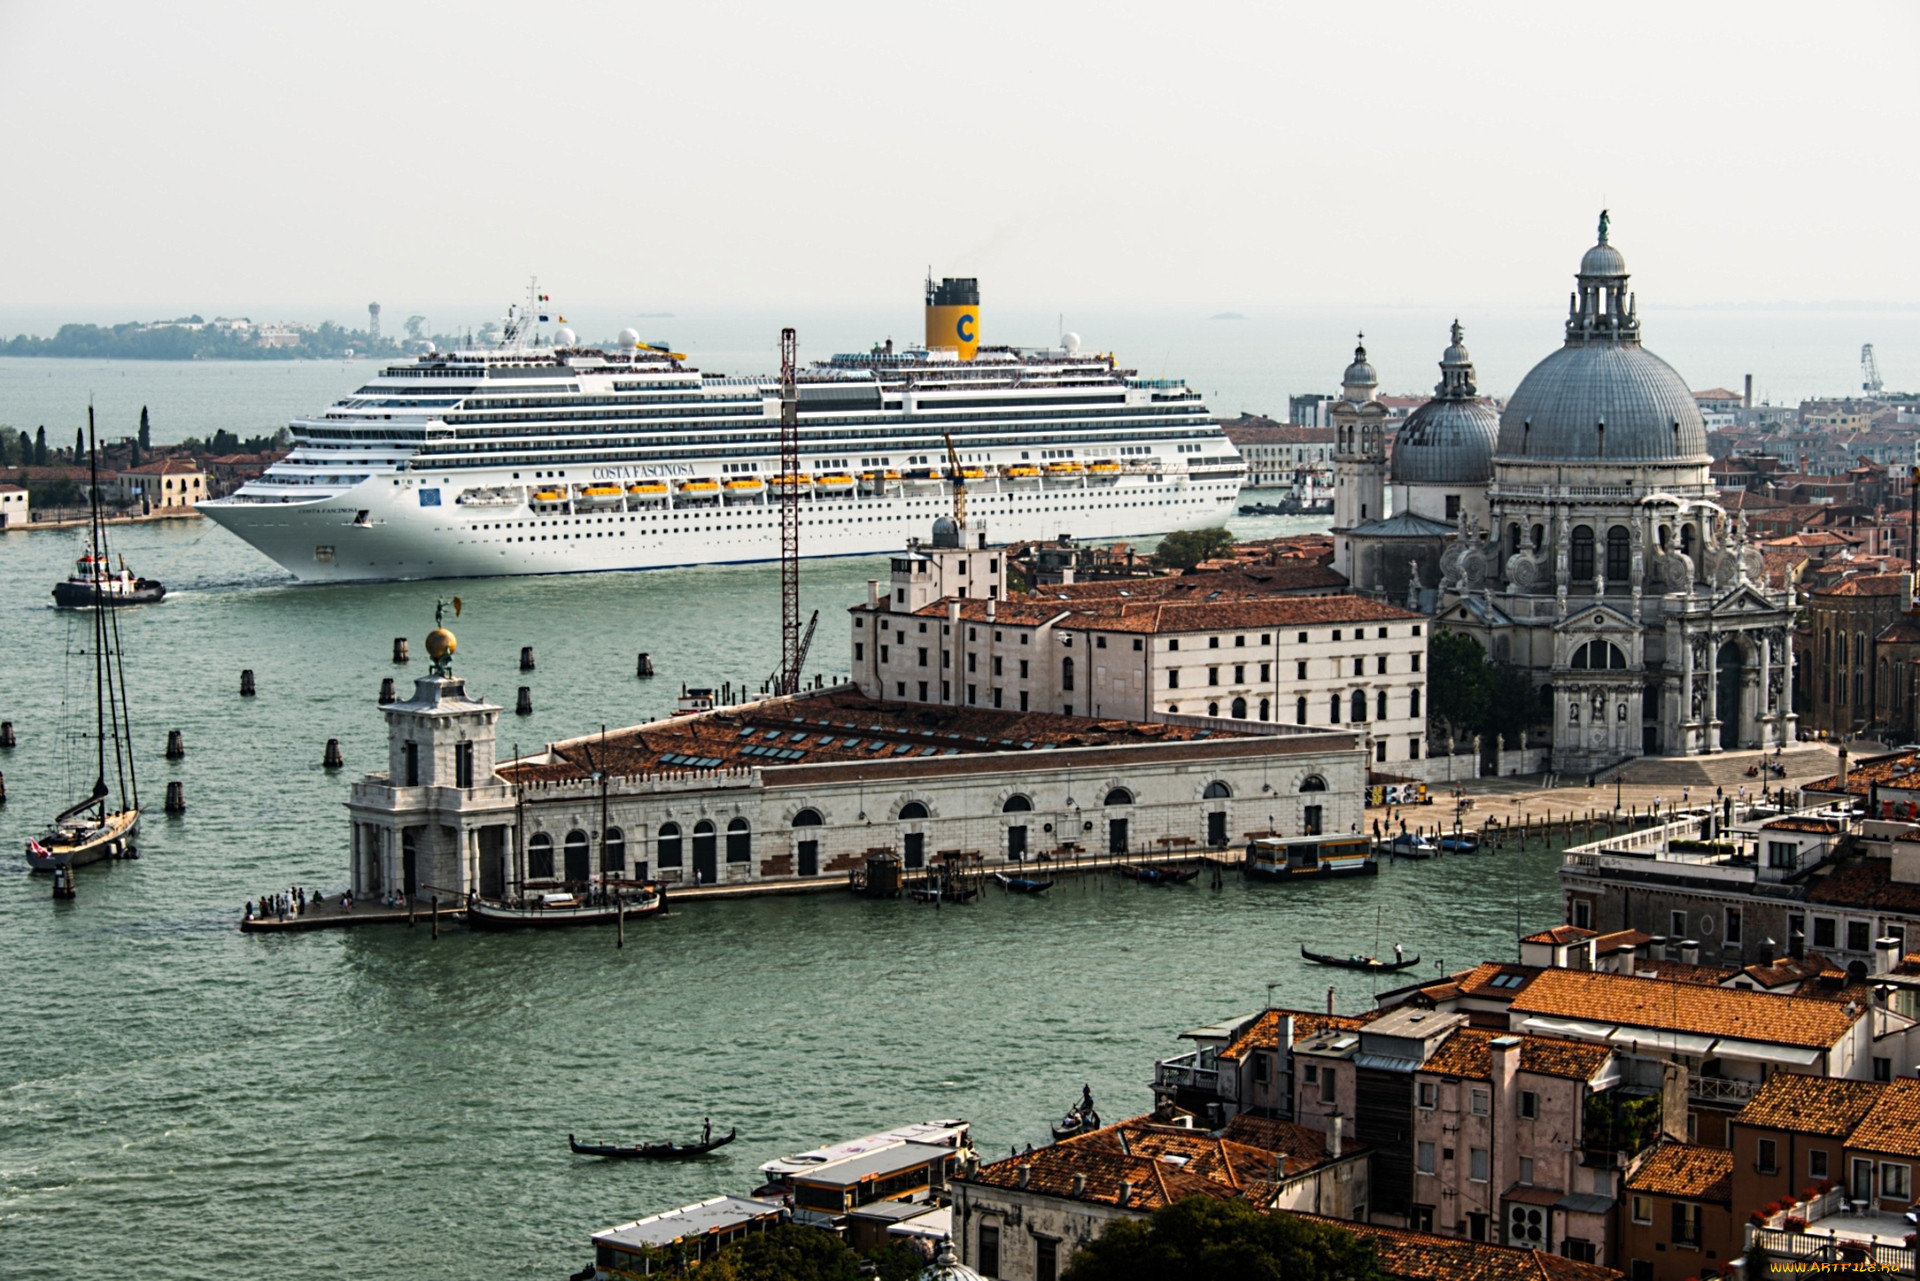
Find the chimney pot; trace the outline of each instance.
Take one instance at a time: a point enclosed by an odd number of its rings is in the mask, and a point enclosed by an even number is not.
[[[1123,1206],[1130,1204],[1133,1192],[1133,1183],[1129,1180],[1121,1180],[1119,1187],[1119,1194],[1118,1203]]]
[[[1029,1186],[1032,1164],[1022,1162],[1017,1168],[1017,1186],[1024,1189]]]
[[[1084,1196],[1086,1183],[1085,1175],[1081,1173],[1077,1173],[1073,1176],[1072,1183],[1072,1194],[1076,1197]]]
[[[1330,1159],[1339,1159],[1342,1151],[1342,1135],[1343,1119],[1340,1113],[1336,1112],[1328,1116],[1327,1145],[1327,1153]]]

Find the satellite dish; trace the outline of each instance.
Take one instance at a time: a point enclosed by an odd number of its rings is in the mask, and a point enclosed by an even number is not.
[[[556,330],[554,337],[555,345],[561,347],[572,347],[576,341],[576,334],[571,328],[563,326]]]
[[[1062,336],[1060,346],[1070,354],[1077,353],[1081,346],[1081,338],[1077,333],[1069,332]]]

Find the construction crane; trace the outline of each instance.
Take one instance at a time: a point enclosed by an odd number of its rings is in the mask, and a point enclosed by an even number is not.
[[[808,653],[817,627],[819,612],[816,608],[811,616],[805,631],[800,640],[798,663],[803,666]],[[768,680],[768,689],[776,690],[784,681],[783,673],[776,671]]]
[[[950,432],[943,430],[942,435],[947,454],[953,487],[953,516],[963,546],[966,539],[966,494],[964,473]]]
[[[1863,391],[1871,395],[1879,395],[1883,389],[1883,383],[1877,366],[1872,343],[1862,345],[1860,360]]]
[[[790,695],[798,692],[805,650],[800,633],[799,610],[799,444],[797,414],[797,340],[795,328],[787,327],[781,330],[780,476],[776,480],[779,492],[781,543],[782,657],[776,694]]]

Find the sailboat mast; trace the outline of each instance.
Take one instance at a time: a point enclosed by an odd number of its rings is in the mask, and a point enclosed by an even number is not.
[[[95,599],[93,626],[94,634],[94,660],[96,691],[96,739],[97,779],[94,791],[97,799],[103,797],[105,792],[106,699],[105,682],[105,627],[100,602],[104,585],[100,575],[100,559],[102,555],[98,483],[97,451],[93,446],[92,434],[94,411],[89,403],[89,457],[90,471],[89,494],[89,544],[93,561],[89,572]]]
[[[96,604],[96,614],[100,617],[108,711],[112,724],[114,754],[121,809],[137,808],[129,804],[129,780],[132,764],[131,729],[114,594],[109,590],[102,594]],[[99,565],[108,566],[111,554],[102,513],[99,526]],[[94,436],[90,405],[89,449],[97,475],[97,440]],[[98,510],[97,483],[92,505]]]

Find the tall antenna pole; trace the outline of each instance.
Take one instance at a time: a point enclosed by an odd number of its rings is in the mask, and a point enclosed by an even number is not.
[[[800,633],[799,562],[799,445],[797,418],[797,340],[795,328],[787,327],[781,331],[781,395],[779,492],[781,540],[782,653],[778,694],[791,695],[799,691],[802,658]]]

